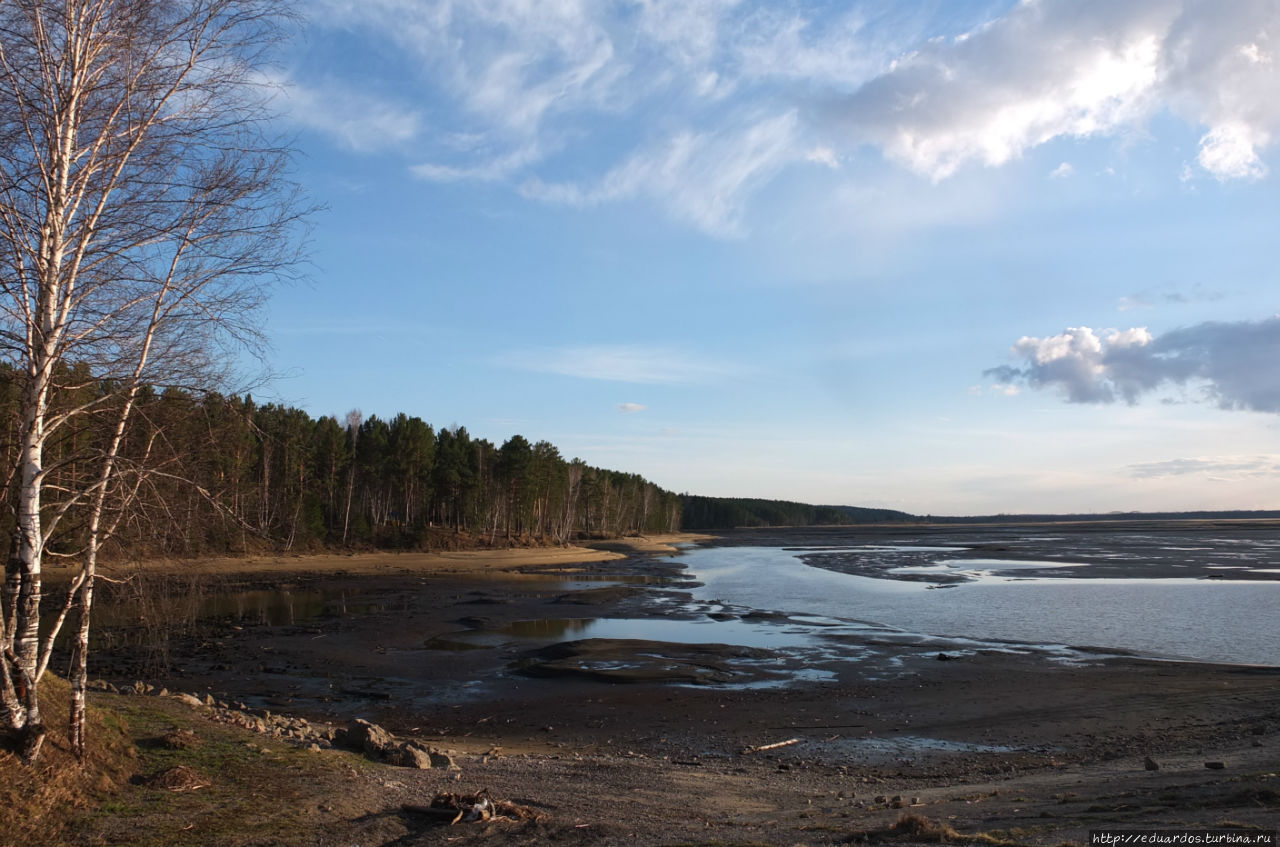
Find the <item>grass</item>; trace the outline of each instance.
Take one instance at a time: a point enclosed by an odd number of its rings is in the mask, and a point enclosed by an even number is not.
[[[9,847],[59,843],[71,835],[70,825],[77,814],[106,801],[124,786],[135,771],[137,753],[131,739],[128,725],[121,715],[89,708],[87,732],[91,741],[87,760],[82,764],[72,755],[65,731],[65,722],[70,706],[70,685],[48,673],[41,684],[42,706],[50,726],[40,758],[35,765],[26,765],[9,750],[0,750],[0,846]]]
[[[39,763],[27,767],[12,753],[0,752],[0,847],[13,847],[126,844],[147,847],[200,844],[227,847],[252,844],[298,845],[315,841],[317,796],[341,796],[341,788],[350,776],[370,766],[356,756],[319,754],[204,719],[187,706],[169,698],[90,695],[89,758],[83,765],[72,756],[63,729],[55,724],[68,713],[69,685],[47,675],[41,693],[51,727]],[[150,778],[180,765],[195,771],[208,786],[196,790],[174,791],[149,785]],[[192,731],[200,741],[185,749],[173,749],[163,738],[178,729]]]

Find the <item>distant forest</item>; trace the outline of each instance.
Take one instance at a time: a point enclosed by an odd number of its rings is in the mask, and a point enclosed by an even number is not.
[[[921,519],[900,511],[846,506],[823,506],[787,501],[745,498],[718,498],[683,494],[682,528],[689,531],[746,527],[767,527],[844,525],[871,523],[920,521]]]
[[[899,523],[932,524],[1017,524],[1063,522],[1097,523],[1122,521],[1280,519],[1280,511],[1251,510],[1172,512],[1137,512],[1090,514],[1004,514],[980,516],[921,516],[894,510],[844,506],[825,506],[786,501],[745,498],[717,498],[684,494],[683,498],[682,528],[690,531],[741,528],[840,526],[860,524]]]
[[[680,497],[634,474],[592,467],[577,459],[565,460],[554,445],[514,435],[500,445],[470,435],[463,426],[438,429],[418,418],[400,414],[389,420],[352,413],[342,420],[276,404],[258,405],[251,397],[197,396],[170,390],[144,393],[124,450],[125,474],[113,498],[120,520],[115,543],[132,555],[187,555],[233,553],[268,547],[290,551],[332,546],[420,549],[461,544],[562,543],[581,536],[610,536],[679,529]],[[107,436],[90,417],[79,427],[64,426],[51,435],[44,455],[52,486],[67,483],[86,473],[87,458],[100,450]],[[6,460],[5,496],[12,502],[16,485],[16,384],[0,372],[0,400],[8,424],[0,436]],[[73,503],[59,520],[73,529],[84,519]],[[69,532],[57,553],[74,554],[80,533]],[[81,402],[98,389],[85,373]],[[0,528],[11,535],[15,522],[10,508]],[[78,402],[71,392],[63,392],[61,403]]]
[[[566,460],[554,445],[513,435],[500,445],[470,435],[462,426],[437,429],[417,417],[399,414],[388,420],[358,414],[313,418],[301,409],[275,404],[258,405],[251,397],[191,394],[169,390],[144,392],[121,459],[126,470],[111,498],[119,521],[114,544],[131,555],[211,555],[270,548],[292,552],[329,547],[428,549],[461,546],[540,543],[561,544],[583,538],[684,530],[889,523],[1009,523],[1181,519],[1280,518],[1280,511],[1137,513],[1094,515],[1006,515],[963,517],[915,516],[902,511],[747,498],[722,498],[672,493],[636,474],[593,467],[578,459]],[[44,455],[52,492],[73,490],[109,435],[92,416],[52,432]],[[0,368],[0,412],[7,423],[0,435],[5,462],[4,496],[14,503],[17,476],[17,383]],[[78,503],[55,501],[44,504],[66,529],[53,555],[75,556],[84,518]],[[87,374],[71,370],[65,379],[82,387],[61,394],[61,405],[83,404],[102,388]],[[0,533],[13,537],[13,508],[0,515]]]

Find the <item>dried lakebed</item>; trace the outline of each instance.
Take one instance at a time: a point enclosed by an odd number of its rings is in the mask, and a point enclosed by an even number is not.
[[[1267,669],[1108,657],[1058,644],[963,636],[925,626],[902,626],[846,608],[834,615],[792,604],[784,590],[805,578],[854,578],[789,557],[798,571],[779,575],[767,602],[738,603],[725,590],[732,575],[697,563],[700,553],[759,547],[845,548],[854,545],[956,547],[932,536],[740,533],[704,550],[510,574],[308,574],[300,568],[175,590],[166,633],[117,604],[118,624],[101,636],[95,669],[114,682],[151,679],[171,688],[341,725],[358,716],[456,753],[464,787],[547,803],[559,820],[617,820],[619,843],[638,832],[645,844],[694,839],[694,829],[723,827],[715,838],[776,843],[837,843],[853,830],[887,826],[899,814],[876,796],[922,798],[919,812],[965,831],[1018,828],[1035,844],[1084,839],[1087,829],[1103,825],[1227,820],[1276,826],[1280,732],[1280,675]],[[899,580],[860,576],[888,589],[953,599],[982,584],[978,579],[942,591]],[[670,816],[674,795],[660,785],[717,799],[676,822]],[[793,739],[789,746],[749,754],[743,750]],[[1143,770],[1146,755],[1162,762],[1158,774]],[[973,556],[1004,559],[1008,552],[976,551]],[[1225,762],[1222,773],[1204,769],[1209,760]],[[595,789],[591,798],[580,794],[585,777]]]

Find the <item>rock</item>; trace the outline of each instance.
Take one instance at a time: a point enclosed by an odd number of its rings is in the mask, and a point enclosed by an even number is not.
[[[1208,761],[1204,763],[1205,768],[1210,769],[1217,770],[1221,770],[1225,768],[1225,763],[1220,761]]]
[[[1251,743],[1251,747],[1259,748],[1264,746],[1263,742],[1255,739]]]
[[[312,743],[307,748],[310,752],[319,753],[322,748],[316,743]]]
[[[1157,771],[1161,768],[1159,764],[1149,757],[1144,757],[1144,768],[1148,771]]]
[[[409,743],[395,747],[385,753],[384,759],[388,764],[425,770],[432,768],[432,757],[429,752],[413,744]]]
[[[347,744],[353,748],[361,751],[371,758],[384,758],[387,751],[395,749],[396,745],[394,737],[391,733],[379,726],[358,718],[350,722],[347,729]]]
[[[205,704],[198,697],[184,693],[180,693],[173,695],[174,699],[178,700],[194,708],[203,708]]]
[[[429,749],[429,753],[431,761],[433,767],[443,768],[456,771],[460,769],[450,755],[442,751],[434,749]]]
[[[213,707],[217,704],[211,694],[206,694],[204,698],[203,702],[204,706]]]
[[[888,803],[888,798],[884,795],[878,795],[873,798],[873,802],[876,804],[884,804]]]
[[[957,658],[944,652],[940,652],[935,656],[936,660],[941,661],[951,661]]]

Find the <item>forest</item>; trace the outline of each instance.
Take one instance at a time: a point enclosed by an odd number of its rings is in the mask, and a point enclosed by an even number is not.
[[[399,414],[388,420],[352,411],[341,420],[332,416],[312,417],[302,409],[242,397],[144,389],[139,396],[135,421],[121,450],[122,474],[111,499],[119,521],[111,546],[117,556],[229,554],[268,548],[294,552],[330,546],[427,549],[479,544],[564,543],[576,538],[678,530],[681,499],[637,475],[593,467],[578,459],[566,460],[554,445],[513,435],[500,445],[470,435],[464,427],[436,428],[417,417]],[[110,430],[88,415],[74,427],[62,427],[48,440],[46,465],[52,490],[74,490]],[[0,374],[0,399],[5,413],[6,498],[15,494],[18,383],[8,371]],[[74,503],[61,518],[63,530],[51,552],[72,555],[81,547],[85,517]],[[58,408],[72,408],[107,390],[88,375],[65,380],[82,386],[58,398]],[[12,535],[12,516],[3,528]]]
[[[748,498],[723,498],[699,496],[684,494],[683,499],[682,528],[689,531],[743,527],[766,527],[844,525],[868,523],[919,521],[916,517],[900,511],[847,506],[821,506],[789,501]]]

